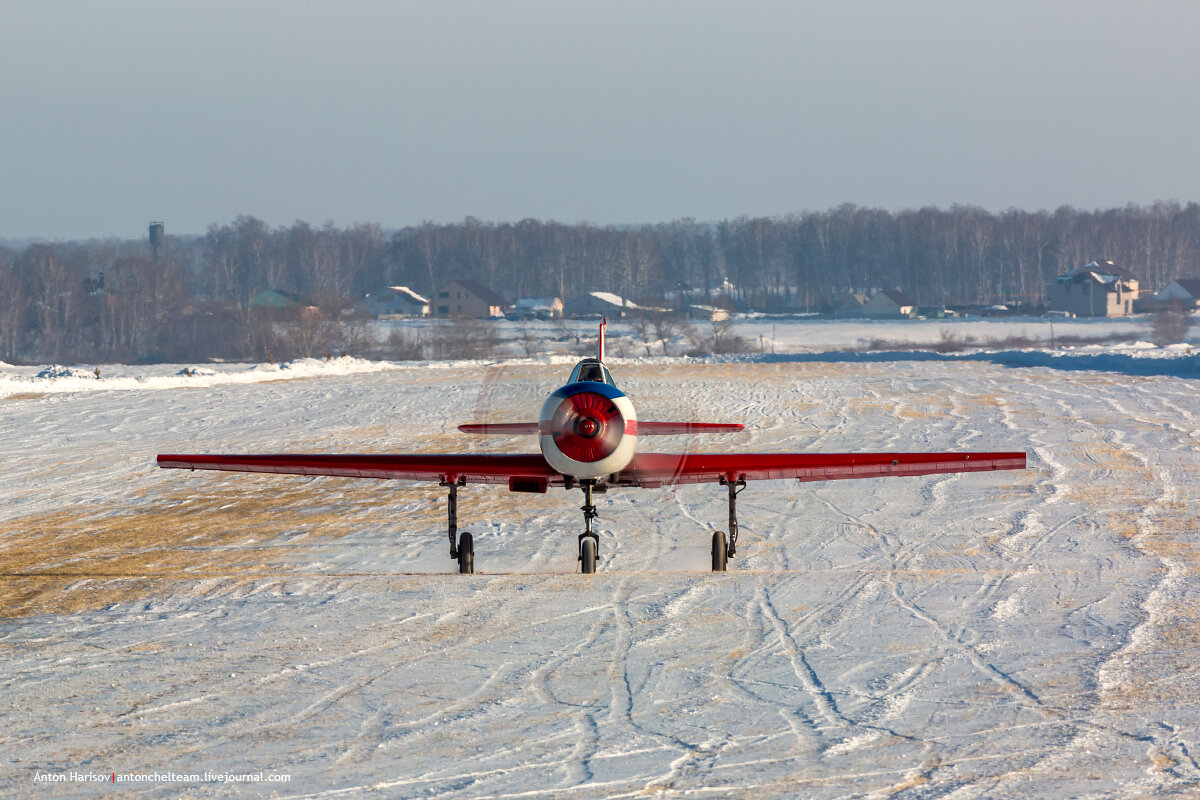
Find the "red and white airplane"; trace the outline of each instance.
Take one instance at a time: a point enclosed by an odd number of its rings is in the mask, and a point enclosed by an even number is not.
[[[605,323],[601,322],[597,357],[579,361],[566,383],[548,396],[537,422],[468,424],[458,426],[463,433],[538,435],[540,454],[381,454],[157,455],[158,466],[168,468],[433,481],[448,489],[448,533],[451,556],[462,573],[474,572],[474,551],[471,533],[457,533],[457,488],[473,483],[506,484],[511,492],[545,493],[550,487],[581,488],[584,494],[584,530],[578,537],[581,572],[595,573],[599,540],[591,525],[597,515],[592,496],[616,487],[658,488],[666,485],[711,482],[727,487],[729,535],[717,530],[712,537],[712,570],[724,571],[737,546],[736,499],[748,481],[789,479],[815,481],[1016,469],[1026,468],[1026,456],[1023,452],[682,454],[638,452],[638,440],[642,436],[733,432],[743,430],[742,424],[639,421],[628,397],[617,388],[604,362]]]

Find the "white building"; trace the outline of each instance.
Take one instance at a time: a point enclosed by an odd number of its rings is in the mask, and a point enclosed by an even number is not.
[[[896,290],[882,290],[870,298],[861,308],[861,314],[866,317],[885,318],[910,318],[916,314],[916,303],[901,292]]]
[[[395,315],[428,317],[430,311],[429,300],[404,286],[392,286],[380,291],[368,294],[365,299],[365,306],[369,314],[374,317]]]
[[[1154,295],[1155,301],[1162,306],[1166,306],[1179,302],[1185,310],[1193,310],[1200,306],[1200,279],[1186,279],[1182,278],[1173,281]]]
[[[557,297],[545,298],[536,298],[529,297],[519,299],[514,305],[512,313],[521,318],[530,319],[557,319],[563,317],[564,305],[561,299]]]
[[[689,305],[686,310],[687,319],[711,322],[723,322],[729,320],[730,316],[728,310],[714,306],[697,304],[695,305]]]
[[[571,316],[583,316],[597,314],[615,317],[622,317],[629,313],[638,310],[639,306],[632,302],[616,294],[598,291],[588,293],[572,299],[564,304],[564,314]]]

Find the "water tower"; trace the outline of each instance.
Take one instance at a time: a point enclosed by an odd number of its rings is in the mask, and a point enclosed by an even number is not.
[[[149,225],[149,241],[153,251],[155,260],[157,260],[160,246],[163,245],[165,228],[164,223],[160,221],[151,221]]]

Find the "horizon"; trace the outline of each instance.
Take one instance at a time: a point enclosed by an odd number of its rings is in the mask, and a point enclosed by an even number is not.
[[[1173,205],[1183,209],[1200,204],[1196,200],[1160,199],[1141,204],[1131,202],[1113,206],[1086,208],[1065,204],[1052,208],[1031,209],[1010,207],[998,210],[985,208],[974,204],[954,203],[944,206],[930,205],[919,207],[891,209],[847,203],[823,209],[808,209],[775,214],[750,216],[743,214],[719,219],[701,220],[686,217],[646,222],[598,223],[587,220],[570,221],[550,218],[538,218],[483,220],[470,215],[456,220],[423,220],[416,223],[393,226],[374,220],[355,220],[340,224],[327,220],[317,223],[312,220],[296,219],[288,223],[274,223],[254,214],[239,214],[223,222],[215,221],[206,224],[203,231],[173,232],[166,220],[147,220],[140,235],[124,236],[113,234],[75,238],[32,236],[0,236],[0,246],[28,246],[36,244],[62,244],[96,242],[133,242],[147,238],[150,223],[164,224],[164,236],[188,239],[204,237],[209,226],[229,226],[242,216],[261,221],[272,231],[283,231],[296,225],[309,225],[316,230],[330,224],[338,231],[358,225],[377,225],[385,233],[393,234],[404,230],[430,225],[451,227],[473,221],[487,227],[511,225],[530,219],[543,225],[586,226],[602,229],[633,229],[685,222],[701,226],[714,226],[744,218],[782,221],[790,218],[830,213],[845,205],[868,211],[881,211],[895,216],[927,210],[948,214],[956,208],[978,209],[995,217],[1012,212],[1026,214],[1053,214],[1064,209],[1086,214],[1099,214],[1131,208],[1144,209]]]

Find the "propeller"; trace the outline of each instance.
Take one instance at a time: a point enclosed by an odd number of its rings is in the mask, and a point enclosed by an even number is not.
[[[616,449],[624,434],[625,420],[611,399],[594,392],[581,392],[562,399],[551,418],[549,429],[555,445],[564,456],[578,462],[596,462],[612,454]]]

